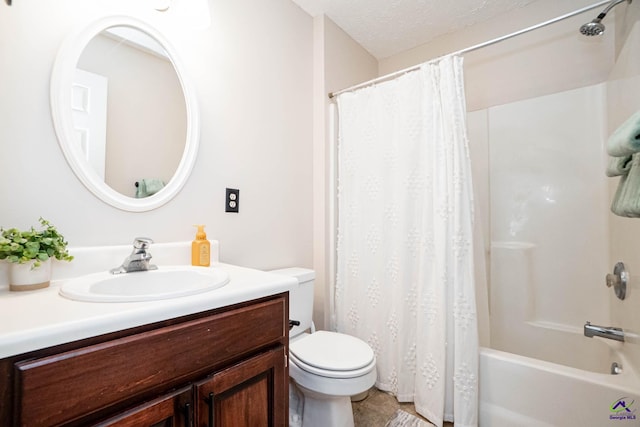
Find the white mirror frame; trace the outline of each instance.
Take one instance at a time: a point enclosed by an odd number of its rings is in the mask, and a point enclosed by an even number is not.
[[[81,31],[68,37],[60,48],[52,70],[50,96],[52,117],[59,144],[69,165],[79,180],[97,197],[109,205],[126,211],[137,212],[149,211],[165,204],[175,197],[185,184],[193,168],[198,151],[200,126],[197,99],[194,91],[185,73],[184,68],[174,48],[160,33],[145,22],[126,16],[113,16],[98,20]],[[109,187],[97,174],[83,157],[78,144],[71,143],[76,136],[73,125],[71,110],[71,89],[77,63],[84,49],[92,39],[104,30],[116,26],[127,26],[143,31],[159,42],[166,50],[176,71],[184,93],[187,117],[186,143],[182,157],[173,177],[162,190],[155,194],[144,198],[135,198],[126,196]]]

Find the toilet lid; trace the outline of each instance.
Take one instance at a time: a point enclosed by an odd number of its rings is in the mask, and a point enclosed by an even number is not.
[[[290,351],[292,355],[305,364],[320,369],[330,371],[351,371],[363,368],[371,364],[374,359],[374,355],[373,351],[369,345],[360,339],[344,334],[326,331],[318,331],[303,338],[290,343]]]

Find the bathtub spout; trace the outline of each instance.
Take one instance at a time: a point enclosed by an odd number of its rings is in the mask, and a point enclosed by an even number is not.
[[[584,324],[584,336],[591,338],[595,336],[614,340],[624,342],[624,333],[621,328],[611,327],[606,327],[593,325],[588,321]]]

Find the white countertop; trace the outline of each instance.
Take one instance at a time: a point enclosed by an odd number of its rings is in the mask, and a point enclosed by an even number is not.
[[[22,292],[11,292],[5,289],[0,289],[0,359],[35,350],[103,334],[230,305],[291,290],[297,285],[296,279],[257,270],[220,263],[214,263],[211,268],[219,268],[227,271],[231,279],[225,287],[194,295],[164,300],[144,302],[112,303],[82,302],[70,300],[59,295],[59,289],[66,279],[54,280],[48,288],[39,290]]]

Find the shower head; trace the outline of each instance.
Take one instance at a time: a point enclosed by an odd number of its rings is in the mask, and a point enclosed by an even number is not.
[[[603,13],[599,15],[599,16],[588,23],[584,24],[580,28],[580,33],[587,36],[597,36],[602,34],[605,30],[605,26],[601,22],[602,18],[606,15]]]
[[[631,3],[632,0],[612,0],[608,6],[594,19],[588,23],[585,24],[580,27],[580,33],[587,36],[597,36],[602,34],[605,30],[605,26],[601,22],[602,20],[613,7],[624,1]]]

